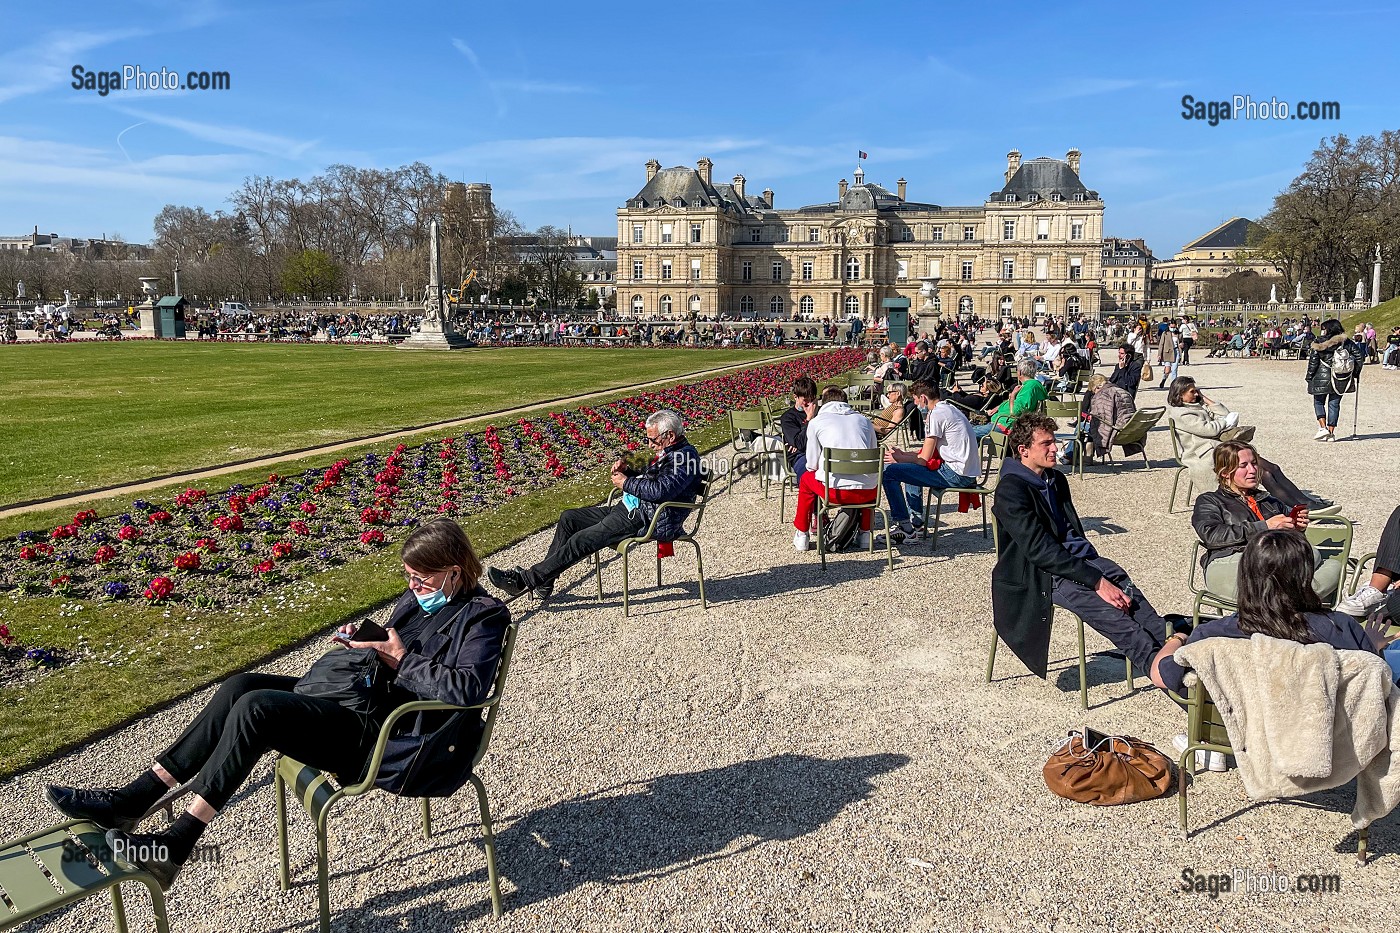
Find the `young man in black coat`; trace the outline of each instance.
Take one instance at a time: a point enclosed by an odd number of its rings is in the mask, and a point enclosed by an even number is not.
[[[1052,604],[1072,612],[1122,650],[1140,671],[1149,673],[1154,656],[1165,641],[1167,623],[1135,588],[1122,568],[1099,554],[1088,540],[1071,500],[1069,483],[1054,466],[1056,461],[1055,421],[1033,411],[1017,417],[1007,442],[1017,456],[1005,462],[992,507],[999,526],[999,555],[991,577],[994,624],[999,636],[1035,675],[1046,677]]]

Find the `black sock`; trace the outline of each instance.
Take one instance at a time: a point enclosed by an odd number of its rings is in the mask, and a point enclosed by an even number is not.
[[[165,843],[168,847],[171,861],[178,865],[183,865],[188,859],[203,832],[208,825],[186,811],[178,817],[161,835]]]
[[[170,789],[153,770],[147,769],[132,781],[120,789],[123,808],[142,815]]]

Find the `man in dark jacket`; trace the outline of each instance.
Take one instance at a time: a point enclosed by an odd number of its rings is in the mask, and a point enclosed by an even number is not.
[[[999,555],[991,577],[994,624],[999,636],[1035,675],[1046,677],[1052,604],[1067,609],[1118,646],[1144,674],[1166,638],[1167,623],[1134,587],[1122,567],[1099,555],[1088,540],[1072,503],[1068,481],[1054,466],[1056,460],[1055,421],[1033,411],[1022,415],[1013,423],[1008,442],[1016,457],[1005,462],[992,507],[999,527]]]
[[[911,382],[923,381],[931,385],[939,385],[939,362],[933,358],[928,341],[920,339],[915,346],[915,355],[906,365],[907,370],[906,381]]]
[[[808,423],[817,412],[817,385],[809,376],[799,376],[794,381],[791,388],[793,403],[778,419],[781,432],[786,462],[791,470],[799,477],[805,472],[806,434]]]
[[[491,567],[487,573],[492,584],[512,597],[531,589],[537,598],[544,599],[552,594],[554,580],[569,567],[605,547],[614,546],[625,539],[643,534],[662,502],[694,502],[702,486],[702,468],[697,450],[684,438],[682,421],[678,413],[660,409],[646,419],[647,442],[658,455],[640,475],[627,476],[622,459],[613,464],[612,484],[624,493],[622,501],[612,506],[595,506],[564,510],[556,526],[553,540],[544,560],[531,567],[507,570]],[[682,533],[687,511],[667,507],[656,521],[655,536],[660,541],[672,541]]]
[[[1118,349],[1118,362],[1108,379],[1111,384],[1117,385],[1126,391],[1135,399],[1142,377],[1142,372],[1145,360],[1141,355],[1135,353],[1130,345],[1125,344]]]

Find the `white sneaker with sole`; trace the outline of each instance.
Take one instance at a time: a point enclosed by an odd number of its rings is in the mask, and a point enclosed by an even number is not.
[[[1329,436],[1329,432],[1324,428],[1319,428],[1313,439],[1316,441],[1320,441],[1324,440]]]
[[[1353,594],[1341,600],[1337,605],[1337,610],[1350,616],[1358,618],[1364,618],[1374,609],[1386,601],[1386,593],[1366,583]]]
[[[796,551],[804,552],[810,549],[810,537],[808,533],[800,531],[794,533],[793,541],[793,545]]]
[[[1198,770],[1209,770],[1215,772],[1223,772],[1227,770],[1225,757],[1223,753],[1211,751],[1197,750],[1195,754],[1195,765]],[[1173,739],[1171,744],[1179,755],[1185,751],[1189,743],[1187,734],[1178,734]]]

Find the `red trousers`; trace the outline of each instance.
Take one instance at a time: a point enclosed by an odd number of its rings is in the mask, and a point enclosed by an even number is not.
[[[817,499],[825,490],[824,485],[817,480],[815,471],[807,471],[800,476],[794,525],[799,531],[808,532],[817,504]],[[832,504],[847,505],[865,504],[874,502],[878,494],[878,488],[864,489],[838,489],[830,490],[827,498]],[[860,511],[860,527],[864,532],[871,529],[872,509]]]

